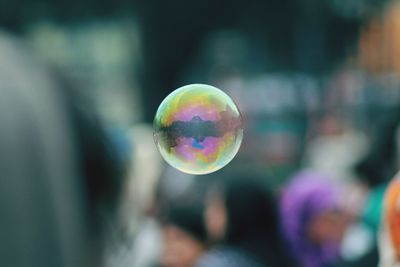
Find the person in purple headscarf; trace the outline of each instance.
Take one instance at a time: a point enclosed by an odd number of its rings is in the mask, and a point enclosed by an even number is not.
[[[322,174],[312,171],[304,171],[295,175],[283,191],[280,202],[280,212],[282,229],[285,240],[294,259],[302,267],[328,267],[335,266],[339,261],[339,251],[340,243],[348,224],[348,217],[341,202],[341,191],[339,187]]]

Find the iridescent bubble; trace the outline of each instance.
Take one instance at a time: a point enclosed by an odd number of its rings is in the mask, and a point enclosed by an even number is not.
[[[158,148],[163,158],[172,166],[183,172],[193,174],[206,174],[219,170],[230,162],[238,152],[243,138],[243,127],[242,118],[237,107],[230,97],[220,90],[212,86],[201,84],[192,84],[179,88],[174,91],[163,100],[158,109],[154,121],[154,137]]]

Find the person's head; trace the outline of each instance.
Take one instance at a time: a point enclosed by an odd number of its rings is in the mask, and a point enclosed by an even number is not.
[[[224,174],[225,179],[215,185],[210,191],[207,203],[206,216],[207,229],[211,239],[223,245],[235,247],[251,254],[261,261],[266,262],[272,262],[271,252],[279,248],[278,224],[276,208],[274,199],[263,182],[263,176],[254,172],[238,171]],[[270,245],[275,243],[275,249]]]
[[[348,224],[348,217],[341,202],[341,192],[339,187],[329,180],[329,177],[313,171],[305,171],[297,174],[286,187],[283,192],[280,205],[281,211],[281,219],[282,229],[286,239],[295,257],[306,267],[319,267],[337,260],[338,256],[338,251],[340,243]]]
[[[162,267],[189,267],[193,266],[206,249],[206,233],[204,225],[203,215],[204,211],[202,205],[190,204],[175,204],[170,207],[162,227],[164,240],[164,249],[161,261]]]

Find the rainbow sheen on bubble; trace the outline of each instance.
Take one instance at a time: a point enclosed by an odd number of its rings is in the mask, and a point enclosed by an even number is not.
[[[183,172],[193,174],[206,174],[219,170],[229,163],[236,155],[240,147],[243,137],[243,127],[242,118],[237,107],[230,97],[220,90],[212,86],[201,84],[194,84],[180,87],[174,91],[163,100],[158,109],[154,121],[154,137],[158,148],[163,158],[172,166]]]

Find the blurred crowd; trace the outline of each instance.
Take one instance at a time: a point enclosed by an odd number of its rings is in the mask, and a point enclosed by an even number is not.
[[[15,267],[92,266],[121,267],[400,267],[400,178],[395,175],[400,167],[400,67],[398,56],[400,5],[394,0],[389,6],[363,25],[354,53],[332,63],[321,72],[306,70],[320,59],[308,58],[315,47],[331,47],[317,37],[324,31],[303,13],[301,29],[309,34],[295,37],[301,66],[288,69],[276,67],[280,58],[267,53],[266,41],[243,29],[252,28],[254,21],[245,16],[241,17],[242,29],[230,27],[204,31],[196,46],[190,47],[194,56],[175,59],[176,54],[161,53],[161,46],[178,51],[188,34],[182,25],[174,27],[180,37],[158,42],[156,36],[162,35],[162,20],[142,18],[142,26],[131,18],[63,25],[47,20],[32,24],[20,36],[4,31],[0,35],[0,265]],[[235,159],[223,169],[211,174],[197,176],[182,173],[166,164],[157,151],[149,118],[155,115],[154,104],[175,88],[153,88],[166,85],[180,85],[199,82],[214,85],[232,97],[244,116],[244,141]],[[360,19],[358,12],[362,8],[337,1],[331,3],[334,13],[352,21]],[[308,47],[303,41],[311,36],[322,44]],[[321,50],[315,49],[315,56],[329,54]],[[180,67],[171,65],[175,60],[182,61]],[[144,5],[143,14],[152,9]],[[303,7],[314,15],[315,9]],[[246,11],[257,11],[256,5]]]

